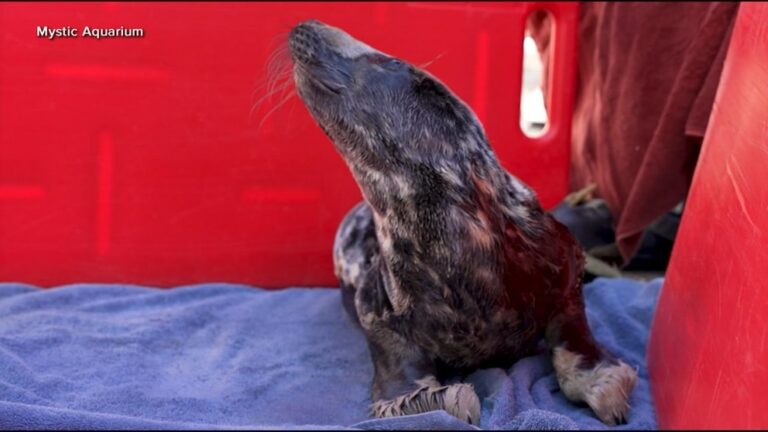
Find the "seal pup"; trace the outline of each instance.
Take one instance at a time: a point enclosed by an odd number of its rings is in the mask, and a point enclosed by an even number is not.
[[[533,191],[501,167],[475,114],[440,81],[424,71],[358,41],[340,29],[312,20],[295,25],[288,36],[296,88],[305,106],[345,160],[365,199],[347,214],[338,229],[333,250],[334,270],[340,281],[344,306],[365,333],[375,371],[371,387],[372,414],[378,417],[405,415],[441,409],[474,425],[480,421],[480,402],[471,384],[442,384],[445,377],[490,367],[507,367],[522,357],[534,353],[541,338],[552,351],[553,364],[561,390],[569,400],[585,402],[604,423],[611,425],[624,421],[629,410],[628,397],[636,382],[637,371],[596,344],[587,324],[582,293],[583,252],[565,226],[543,211]]]

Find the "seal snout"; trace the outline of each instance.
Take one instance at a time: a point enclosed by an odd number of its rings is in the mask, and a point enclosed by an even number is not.
[[[326,60],[326,57],[339,57],[345,59],[353,59],[362,55],[379,52],[366,44],[354,38],[342,30],[317,20],[307,20],[296,25],[291,31],[289,37],[289,44],[296,60]]]
[[[309,20],[296,25],[291,31],[289,37],[289,44],[294,61],[306,64],[316,61],[317,52],[322,43],[317,29],[324,25],[316,20]]]
[[[303,85],[308,82],[313,84],[315,89],[328,93],[338,94],[347,87],[351,77],[352,63],[353,56],[349,56],[351,46],[360,46],[364,45],[342,31],[316,20],[309,20],[300,23],[291,30],[288,41],[295,67],[295,72],[300,79],[298,83],[300,88],[304,87],[305,93],[311,92]]]

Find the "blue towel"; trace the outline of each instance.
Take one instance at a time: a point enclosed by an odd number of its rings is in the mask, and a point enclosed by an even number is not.
[[[78,284],[43,290],[29,285],[0,283],[0,429],[17,429],[237,429],[436,429],[477,430],[442,411],[389,419],[370,419],[367,413],[372,366],[364,337],[345,314],[337,289],[299,288],[270,291],[234,284],[200,284],[165,290],[138,286]],[[482,401],[481,429],[606,429],[586,407],[568,403],[558,389],[549,357],[543,354],[522,359],[509,369],[483,369],[469,376]],[[643,283],[619,279],[598,279],[585,287],[588,318],[598,340],[630,364],[639,366],[640,378],[631,399],[629,423],[617,429],[656,429],[656,422],[644,359],[649,328],[662,280]]]

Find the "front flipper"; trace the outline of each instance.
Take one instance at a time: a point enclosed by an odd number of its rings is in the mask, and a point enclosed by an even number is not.
[[[435,364],[418,348],[408,343],[400,336],[389,330],[374,326],[368,336],[369,346],[375,370],[372,388],[372,401],[371,410],[373,415],[380,418],[422,413],[437,410],[444,410],[458,419],[477,425],[480,418],[480,401],[471,384],[462,383],[442,386],[435,376]]]
[[[572,298],[571,303],[549,323],[547,330],[547,340],[553,351],[553,364],[561,390],[570,401],[585,402],[602,422],[608,425],[614,425],[625,422],[630,408],[629,397],[636,383],[638,371],[606,351],[594,340],[588,325],[579,289],[579,296]]]
[[[480,402],[471,384],[441,385],[437,378],[434,361],[419,348],[387,325],[394,312],[393,302],[383,284],[381,264],[372,211],[366,203],[360,203],[349,212],[338,229],[334,246],[335,272],[341,283],[344,306],[356,323],[360,324],[366,336],[374,366],[374,376],[371,392],[372,400],[371,411],[375,417],[388,417],[414,414],[437,410],[444,410],[455,417],[473,424],[478,424],[480,413]]]

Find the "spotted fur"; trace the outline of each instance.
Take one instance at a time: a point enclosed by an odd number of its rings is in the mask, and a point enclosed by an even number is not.
[[[620,367],[620,374],[602,374],[604,364],[621,364],[595,343],[586,321],[582,295],[583,253],[567,229],[542,210],[533,191],[501,167],[475,114],[441,82],[426,72],[365,45],[340,30],[313,20],[296,25],[289,37],[297,89],[308,110],[333,143],[359,185],[365,201],[353,208],[341,223],[334,243],[334,269],[341,283],[344,306],[365,333],[374,367],[371,395],[375,416],[399,415],[441,409],[470,422],[478,418],[479,402],[470,386],[441,384],[441,379],[482,367],[505,366],[534,351],[543,337],[551,348],[574,355],[555,357],[555,366],[566,396],[575,401],[592,399],[586,388],[598,382],[601,395],[590,405],[604,422],[622,421],[634,381],[629,370]]]

